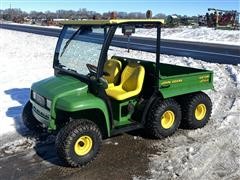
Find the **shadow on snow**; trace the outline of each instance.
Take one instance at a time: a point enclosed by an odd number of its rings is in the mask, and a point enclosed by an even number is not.
[[[29,99],[30,89],[28,88],[12,88],[14,89],[7,90],[6,89],[5,94],[9,95],[13,101],[17,101],[20,105],[19,106],[9,107],[6,113],[7,116],[13,118],[14,120],[16,131],[23,136],[25,136],[27,131],[28,131],[26,127],[24,125],[22,121],[21,115],[22,113],[23,108],[26,103]]]
[[[30,131],[24,126],[22,119],[22,113],[24,106],[28,101],[30,97],[30,89],[28,88],[14,88],[5,91],[5,94],[9,95],[13,101],[17,101],[20,105],[12,107],[9,107],[6,113],[7,116],[13,118],[14,120],[16,130],[20,135],[24,137],[28,137],[36,139],[36,145],[35,143],[34,149],[39,156],[41,158],[53,164],[58,165],[64,166],[59,160],[56,155],[55,149],[54,146],[55,137],[53,136],[49,136],[49,135],[45,133],[41,134],[40,135]]]

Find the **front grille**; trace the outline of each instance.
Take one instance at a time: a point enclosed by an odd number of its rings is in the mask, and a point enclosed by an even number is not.
[[[49,119],[49,115],[45,114],[37,109],[34,105],[32,108],[34,109],[32,110],[36,112],[34,113],[36,113],[43,118],[47,120]]]
[[[48,127],[50,119],[50,111],[44,108],[35,102],[33,101],[31,101],[32,105],[32,112],[34,117],[40,122],[43,127]]]

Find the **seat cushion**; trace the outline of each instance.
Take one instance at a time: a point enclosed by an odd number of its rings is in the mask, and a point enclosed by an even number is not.
[[[132,97],[138,95],[141,91],[144,79],[145,73],[144,67],[140,65],[136,64],[134,65],[127,65],[124,70],[122,76],[121,80],[121,84],[117,86],[111,87],[109,87],[106,91],[107,95],[117,100],[124,100]]]
[[[119,86],[116,86],[112,88],[108,88],[106,91],[107,95],[115,99],[121,101],[119,100],[124,100],[137,95],[139,93],[136,91],[130,91],[128,92],[124,90]]]
[[[135,68],[135,69],[127,67],[124,69],[131,72],[129,73],[128,71],[128,76],[126,75],[125,74],[122,86],[123,89],[128,92],[131,91],[135,90],[137,87],[139,72],[140,72],[139,69]]]
[[[111,87],[107,89],[106,90],[107,95],[117,100],[123,100],[125,98],[124,94],[128,93],[122,89],[120,84],[119,86]]]
[[[116,84],[119,80],[121,72],[122,66],[121,62],[119,60],[111,59],[107,61],[106,62],[104,66],[104,72],[106,72],[110,75],[104,76],[103,75],[104,79],[106,79],[110,85],[112,82],[115,86]]]

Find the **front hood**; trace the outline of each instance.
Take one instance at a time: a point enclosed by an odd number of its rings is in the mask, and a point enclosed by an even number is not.
[[[69,95],[77,93],[78,95],[81,93],[87,92],[87,84],[82,82],[78,79],[75,78],[71,76],[61,75],[57,76],[54,76],[40,81],[33,84],[31,88],[32,90],[41,95],[45,97],[50,100],[54,100],[52,99],[57,96],[62,96]]]

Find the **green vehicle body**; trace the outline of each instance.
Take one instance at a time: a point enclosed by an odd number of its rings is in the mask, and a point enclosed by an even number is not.
[[[88,86],[86,83],[82,82],[75,78],[70,76],[64,75],[54,76],[35,83],[31,86],[31,90],[43,96],[52,101],[49,120],[45,121],[41,121],[48,127],[49,130],[56,130],[56,125],[55,121],[57,116],[56,111],[57,109],[63,111],[72,113],[90,109],[94,110],[97,109],[103,113],[107,127],[108,135],[110,132],[109,117],[107,108],[105,102],[101,99],[88,92]]]
[[[56,74],[55,76],[42,80],[33,84],[31,88],[31,97],[34,91],[38,94],[51,101],[51,108],[44,114],[38,113],[39,118],[38,120],[47,127],[49,131],[54,131],[58,129],[57,125],[58,117],[63,114],[67,114],[72,117],[85,116],[92,116],[94,113],[97,118],[96,121],[98,121],[106,132],[107,137],[112,136],[112,130],[131,123],[130,118],[131,114],[123,117],[119,116],[119,112],[121,115],[121,108],[116,108],[113,112],[114,124],[111,121],[109,109],[105,101],[89,91],[89,84],[80,80],[76,77],[65,74]],[[211,71],[179,66],[160,63],[159,78],[155,83],[159,85],[159,93],[164,99],[209,89],[213,89],[213,72]],[[146,67],[153,68],[152,71],[156,70],[156,62],[138,60]],[[136,103],[134,97],[133,99],[117,103],[115,106],[121,107],[131,102],[134,106]],[[31,98],[31,104],[41,109]],[[108,21],[104,22],[100,22],[105,23],[114,24],[114,20],[110,23]],[[114,57],[122,61],[123,57]],[[75,22],[68,22],[66,24],[72,24]],[[101,87],[101,82],[97,82]],[[42,108],[42,112],[47,111]]]
[[[56,76],[37,82],[33,84],[31,89],[52,101],[52,104],[50,113],[50,117],[47,125],[49,130],[56,130],[56,109],[72,113],[87,110],[99,110],[104,116],[104,118],[108,136],[110,136],[110,132],[111,130],[108,109],[104,101],[98,97],[95,96],[88,91],[88,86],[86,83],[82,82],[75,78],[70,76],[62,75],[64,76]],[[165,64],[161,63],[162,70],[164,75],[160,78],[159,82],[161,86],[159,90],[164,98],[168,98],[200,91],[214,88],[213,87],[213,72],[205,70],[184,67],[173,65]],[[172,75],[167,73],[167,68],[175,68],[175,73]],[[164,69],[166,71],[164,74]]]

